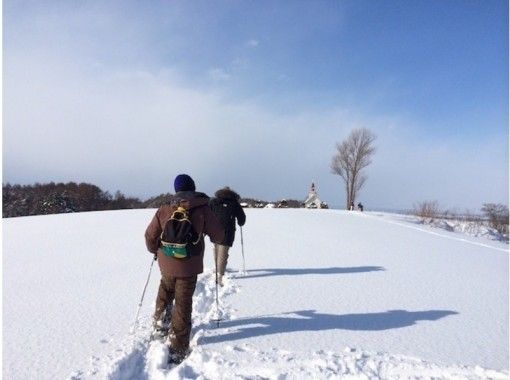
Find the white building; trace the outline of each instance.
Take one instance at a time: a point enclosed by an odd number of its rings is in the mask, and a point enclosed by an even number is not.
[[[314,183],[312,182],[310,190],[307,198],[304,202],[304,207],[307,208],[324,208],[325,204],[318,198],[317,192],[316,192]]]

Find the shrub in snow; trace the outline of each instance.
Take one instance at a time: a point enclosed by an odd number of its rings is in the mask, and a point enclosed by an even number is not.
[[[425,201],[416,203],[413,207],[413,214],[417,216],[424,222],[431,222],[435,218],[437,218],[440,214],[439,204],[436,199],[432,201]]]
[[[495,229],[500,233],[508,238],[509,228],[509,210],[506,205],[498,204],[488,203],[483,205],[482,210],[489,220],[491,227]]]

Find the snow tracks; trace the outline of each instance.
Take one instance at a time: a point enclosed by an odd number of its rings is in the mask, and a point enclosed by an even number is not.
[[[126,336],[115,351],[102,358],[92,357],[90,367],[87,371],[77,370],[68,378],[73,380],[84,379],[104,379],[115,380],[138,379],[154,379],[195,378],[199,375],[185,363],[197,356],[206,356],[198,346],[200,338],[209,330],[216,328],[216,322],[210,322],[218,317],[216,308],[215,285],[215,272],[207,269],[198,279],[193,302],[193,326],[191,344],[192,352],[189,359],[174,369],[167,368],[168,351],[165,345],[158,341],[149,341],[151,330],[152,315],[141,316],[136,331],[132,334]],[[237,290],[233,282],[224,278],[225,286],[219,288],[219,317],[229,319],[229,310],[228,305],[223,303],[226,297]]]
[[[237,344],[224,344],[220,352],[200,342],[209,336],[232,333],[235,328],[216,327],[216,322],[211,322],[218,317],[216,310],[214,272],[207,269],[199,278],[194,298],[193,327],[191,346],[192,352],[184,362],[173,368],[167,368],[167,350],[164,344],[158,341],[150,342],[151,315],[143,316],[135,333],[126,337],[114,352],[103,358],[93,358],[90,369],[86,372],[77,370],[69,379],[150,380],[196,379],[272,379],[276,380],[289,379],[407,379],[411,378],[428,379],[508,379],[508,373],[489,370],[478,367],[456,366],[442,366],[415,358],[384,353],[370,353],[347,347],[339,352],[323,351],[293,352],[278,348],[262,348],[242,340]],[[241,290],[235,283],[235,276],[227,274],[224,287],[219,287],[220,317],[226,320],[235,319],[228,301],[228,296]]]

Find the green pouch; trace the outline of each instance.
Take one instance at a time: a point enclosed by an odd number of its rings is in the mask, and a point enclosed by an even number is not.
[[[179,258],[179,259],[188,257],[187,248],[186,250],[186,245],[178,244],[165,244],[160,248],[166,256],[170,257]]]

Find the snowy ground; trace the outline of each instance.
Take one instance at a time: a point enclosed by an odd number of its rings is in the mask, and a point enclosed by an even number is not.
[[[176,379],[184,378],[224,379],[373,378],[508,378],[508,244],[419,225],[397,215],[326,210],[248,209],[244,235],[247,273],[237,273],[242,266],[239,238],[231,252],[229,277],[220,292],[221,309],[224,320],[218,328],[210,321],[215,315],[213,271],[209,269],[199,278],[194,303],[193,353],[177,368],[165,369],[166,349],[159,343],[148,344],[149,324],[160,274],[155,265],[141,313],[140,325],[134,334],[129,334],[151,262],[151,256],[145,252],[143,233],[155,210],[118,211],[3,219],[3,374],[5,379]],[[212,269],[212,249],[208,245],[206,265]]]

